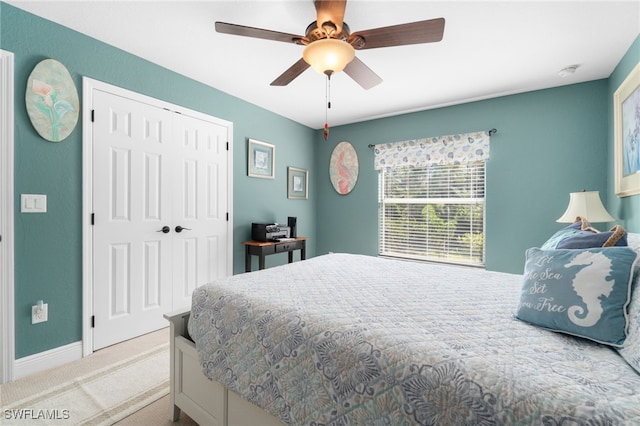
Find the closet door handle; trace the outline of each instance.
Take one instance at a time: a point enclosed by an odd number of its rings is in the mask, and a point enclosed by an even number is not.
[[[155,232],[161,232],[165,233],[165,234],[170,232],[170,227],[165,225],[166,226],[164,226],[159,230]]]
[[[179,225],[175,227],[175,231],[176,233],[180,233],[184,230],[192,230],[189,228],[185,228],[181,226],[179,226]]]

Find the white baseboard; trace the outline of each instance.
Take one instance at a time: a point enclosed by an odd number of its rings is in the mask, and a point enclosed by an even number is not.
[[[82,358],[82,341],[77,342],[25,357],[15,360],[14,367],[14,380],[15,380],[43,371],[63,365],[70,362],[78,360]]]

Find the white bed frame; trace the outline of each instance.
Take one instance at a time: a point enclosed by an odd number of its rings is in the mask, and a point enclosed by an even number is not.
[[[224,386],[207,378],[202,372],[194,342],[189,337],[187,327],[190,310],[170,313],[164,316],[170,323],[170,391],[171,403],[173,408],[172,421],[179,420],[181,410],[200,425],[223,426],[283,426],[280,421],[259,407],[244,399]]]

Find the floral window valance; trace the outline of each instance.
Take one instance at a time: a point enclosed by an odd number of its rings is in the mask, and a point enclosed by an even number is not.
[[[486,161],[489,157],[489,147],[490,137],[487,131],[443,136],[374,145],[375,152],[374,167],[377,170],[405,167],[424,167],[432,165],[444,165],[469,163],[479,161]]]

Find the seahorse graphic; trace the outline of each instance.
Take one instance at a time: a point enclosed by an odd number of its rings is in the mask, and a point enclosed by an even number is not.
[[[565,267],[586,265],[577,272],[572,284],[575,291],[582,299],[587,308],[587,313],[582,306],[575,305],[568,308],[568,316],[570,320],[577,325],[585,327],[590,327],[596,324],[602,316],[603,310],[600,298],[602,296],[608,297],[613,290],[614,280],[606,280],[611,272],[612,263],[610,259],[601,253],[582,252],[572,259]]]

